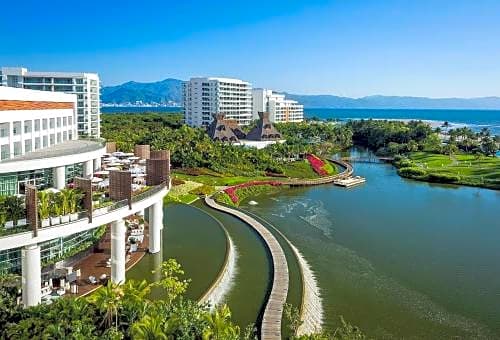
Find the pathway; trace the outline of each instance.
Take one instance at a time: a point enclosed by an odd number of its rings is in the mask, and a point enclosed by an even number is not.
[[[281,333],[282,315],[288,292],[289,282],[288,266],[285,254],[279,243],[269,230],[256,220],[240,211],[224,206],[217,204],[211,197],[206,197],[205,201],[207,205],[214,209],[233,215],[249,225],[261,236],[265,243],[271,254],[273,270],[273,281],[270,293],[265,308],[261,326],[261,339],[265,340],[272,339],[281,339]]]

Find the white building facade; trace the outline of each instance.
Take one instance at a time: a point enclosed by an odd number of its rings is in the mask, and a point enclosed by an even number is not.
[[[2,67],[0,70],[0,85],[3,86],[46,91],[71,93],[76,95],[76,121],[78,134],[82,136],[100,137],[100,82],[98,74],[94,73],[52,72],[33,72],[21,67]]]
[[[6,87],[0,87],[0,195],[23,194],[26,184],[32,184],[40,188],[53,186],[59,189],[63,188],[68,181],[76,176],[89,176],[95,168],[100,167],[100,158],[105,152],[104,143],[78,139],[76,117],[77,96],[75,94],[57,93]]]
[[[252,89],[250,83],[237,79],[225,78],[203,77],[195,77],[184,83],[183,90],[183,102],[185,123],[194,127],[208,126],[212,121],[214,114],[224,114],[227,119],[236,120],[239,125],[249,125],[252,119]]]
[[[252,90],[253,106],[253,119],[258,119],[258,112],[269,112],[270,116],[269,117],[271,122],[275,123],[284,122],[299,122],[303,121],[303,106],[294,100],[286,99],[284,95],[275,93],[271,90],[258,88]]]

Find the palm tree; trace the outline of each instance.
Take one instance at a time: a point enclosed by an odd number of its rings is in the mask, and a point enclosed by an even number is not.
[[[38,193],[38,213],[40,220],[44,220],[49,218],[50,213],[50,209],[51,197],[50,193],[45,191],[41,191],[39,192]]]
[[[136,322],[132,325],[131,332],[133,339],[148,340],[154,340],[158,339],[162,340],[173,339],[173,337],[169,337],[164,330],[164,326],[165,320],[163,316],[158,314],[154,315],[147,315],[140,320]]]
[[[113,319],[115,319],[115,328],[119,327],[118,326],[118,310],[122,303],[122,298],[124,294],[122,285],[115,284],[109,281],[107,285],[100,288],[92,295],[89,297],[89,301],[95,304],[99,310],[101,310],[105,315],[103,321],[107,329],[113,325]]]
[[[148,297],[151,291],[151,285],[144,280],[140,281],[130,280],[122,285],[123,293],[124,299],[123,297],[121,314],[125,323],[129,325],[133,324],[137,320],[142,318],[146,313],[150,305],[150,301]]]
[[[207,328],[204,329],[203,334],[203,339],[206,340],[210,339],[217,340],[222,340],[239,339],[240,330],[238,326],[233,325],[231,321],[231,313],[229,308],[227,305],[223,305],[223,306],[217,309],[212,313],[208,313],[204,316],[207,323]]]
[[[59,194],[59,200],[61,207],[61,213],[62,215],[66,215],[70,213],[70,209],[71,201],[73,195],[72,191],[74,190],[65,188],[66,189],[61,189],[60,193]]]
[[[5,201],[6,212],[8,217],[12,219],[14,227],[15,226],[17,226],[18,220],[25,215],[24,199],[20,197],[16,196],[8,196]]]

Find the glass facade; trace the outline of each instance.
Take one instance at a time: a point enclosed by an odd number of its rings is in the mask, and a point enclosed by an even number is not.
[[[90,240],[99,232],[99,227],[91,230],[71,235],[67,237],[59,238],[45,242],[41,244],[41,260],[42,264],[61,258],[66,254],[74,249],[79,247],[81,244]],[[4,251],[0,251],[0,274],[7,273],[21,273],[21,248],[17,248]]]
[[[12,173],[0,174],[0,195],[7,195],[24,194],[26,185],[29,184],[35,185],[39,189],[45,189],[53,186],[53,171],[52,167],[47,169],[43,169]],[[78,164],[67,165],[65,169],[66,179],[66,183],[72,182],[75,177],[83,177],[83,163],[76,163]]]

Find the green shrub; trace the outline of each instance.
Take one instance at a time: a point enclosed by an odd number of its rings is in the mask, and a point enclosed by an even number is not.
[[[409,159],[405,158],[401,158],[398,160],[394,162],[395,166],[399,168],[405,168],[414,167],[414,162]]]
[[[403,167],[398,170],[398,174],[404,177],[417,178],[418,178],[422,177],[426,175],[426,171],[423,169],[416,167]]]
[[[199,195],[210,195],[214,193],[215,192],[215,188],[212,186],[204,184],[204,185],[198,187],[189,191],[190,194]]]
[[[457,175],[449,174],[431,173],[427,175],[427,180],[434,182],[446,183],[450,183],[459,182],[461,178]]]

